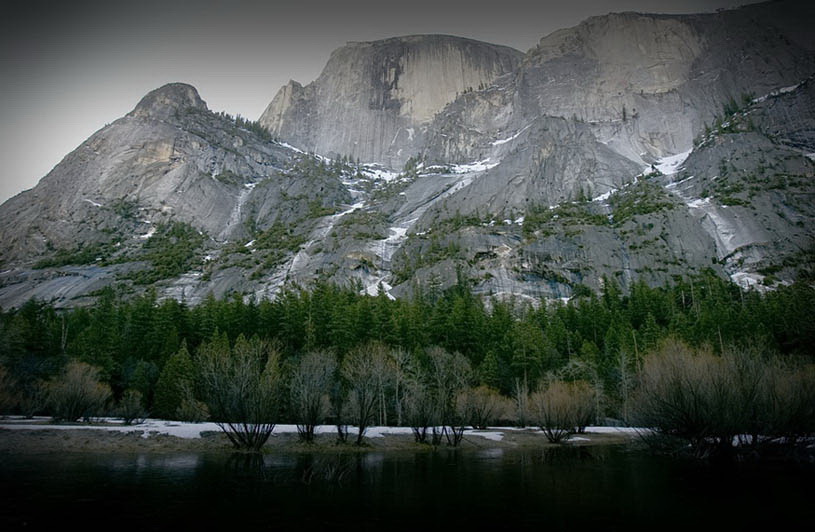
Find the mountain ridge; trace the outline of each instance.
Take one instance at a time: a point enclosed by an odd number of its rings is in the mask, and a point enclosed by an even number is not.
[[[209,111],[193,86],[174,82],[150,92],[127,115],[95,133],[34,187],[0,206],[3,271],[0,275],[0,306],[18,306],[32,295],[75,307],[111,283],[137,293],[153,285],[161,295],[195,303],[210,294],[273,297],[283,287],[325,281],[356,286],[362,293],[409,297],[419,287],[447,287],[465,278],[477,295],[542,299],[564,298],[602,288],[605,279],[615,279],[624,288],[641,279],[655,286],[708,269],[745,287],[763,290],[810,275],[815,217],[813,194],[815,139],[814,42],[802,28],[812,7],[800,2],[780,2],[703,15],[610,14],[546,35],[527,54],[461,37],[418,35],[349,44],[335,51],[318,79],[305,87],[292,80],[276,94],[257,123]],[[456,74],[449,65],[471,65]],[[355,155],[353,141],[367,146]]]

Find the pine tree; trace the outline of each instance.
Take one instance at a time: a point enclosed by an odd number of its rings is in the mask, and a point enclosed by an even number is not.
[[[194,366],[185,342],[184,342],[178,352],[169,358],[162,371],[156,386],[154,404],[154,411],[156,416],[167,419],[175,419],[179,408],[184,400],[186,394],[192,388],[194,380]]]

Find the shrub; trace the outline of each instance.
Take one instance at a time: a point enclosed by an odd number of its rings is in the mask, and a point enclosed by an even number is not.
[[[20,412],[23,416],[29,419],[33,418],[36,414],[45,410],[48,406],[48,394],[46,384],[39,380],[36,380],[20,387],[17,391],[17,401]]]
[[[505,417],[512,408],[510,401],[501,395],[498,391],[487,386],[483,385],[478,387],[465,389],[459,393],[456,399],[456,407],[460,417],[474,428],[485,429],[497,420]]]
[[[13,380],[4,367],[0,366],[0,416],[1,416],[9,412],[17,406],[17,400],[13,391],[14,385]]]
[[[142,403],[142,395],[139,391],[130,389],[124,392],[117,409],[117,414],[123,421],[124,425],[130,425],[134,423],[138,424],[143,422],[147,418],[147,413]]]
[[[693,349],[677,341],[670,340],[663,343],[657,351],[646,358],[638,378],[638,385],[634,397],[634,422],[642,426],[653,428],[664,442],[665,437],[687,442],[694,455],[701,457],[732,455],[734,441],[759,451],[768,445],[775,446],[779,443],[793,444],[815,432],[815,373],[811,365],[803,367],[749,350],[727,350],[719,357],[707,349]]]
[[[536,423],[545,434],[548,441],[552,443],[560,443],[573,433],[585,427],[588,422],[594,417],[595,409],[595,392],[589,384],[583,381],[568,382],[554,381],[542,389],[534,393],[530,398],[532,414]]]
[[[92,417],[102,415],[105,407],[112,393],[109,386],[98,381],[100,369],[78,361],[71,361],[67,365],[63,374],[53,379],[46,384],[48,401],[54,420],[77,421],[80,417],[87,421]]]
[[[198,423],[208,420],[210,416],[209,410],[207,406],[204,402],[197,400],[192,392],[192,386],[184,386],[182,393],[182,399],[180,404],[175,413],[176,419],[187,422]]]
[[[715,357],[709,350],[695,351],[680,342],[666,341],[657,351],[646,358],[638,377],[639,382],[634,398],[633,421],[638,425],[656,429],[660,434],[689,441],[694,448],[700,449],[714,429],[711,409],[715,392],[718,370]],[[731,414],[720,411],[719,418],[726,418]],[[726,403],[725,397],[720,395],[719,402]],[[727,406],[719,403],[718,407]]]
[[[758,422],[752,433],[751,444],[761,445],[760,436],[762,432],[769,443],[778,439],[789,445],[793,445],[815,433],[815,365],[810,364],[803,366],[777,361],[769,368],[765,368],[762,374],[766,380],[762,387],[761,404],[757,418]]]

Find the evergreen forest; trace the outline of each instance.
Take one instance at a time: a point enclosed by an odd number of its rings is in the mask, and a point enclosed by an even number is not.
[[[446,437],[456,439],[455,426],[477,426],[497,422],[548,425],[533,414],[548,409],[559,394],[583,397],[588,406],[582,422],[570,421],[569,429],[595,423],[629,423],[632,393],[647,388],[649,358],[673,350],[673,361],[693,352],[687,363],[713,375],[703,358],[727,360],[730,352],[750,353],[753,360],[773,360],[772,367],[796,368],[783,378],[809,375],[815,353],[815,288],[802,282],[763,293],[743,290],[709,273],[666,287],[652,287],[636,282],[627,293],[607,279],[600,294],[587,294],[566,303],[487,299],[474,296],[464,282],[443,291],[418,292],[412,299],[360,296],[358,288],[325,284],[284,291],[273,300],[254,301],[238,295],[222,300],[211,297],[194,306],[172,299],[158,300],[154,292],[124,299],[111,289],[102,290],[92,305],[64,311],[34,299],[17,309],[0,311],[0,384],[4,389],[4,413],[41,414],[72,420],[91,415],[80,410],[65,414],[47,396],[66,373],[80,374],[105,390],[94,414],[128,411],[171,419],[230,421],[231,411],[207,398],[208,391],[224,388],[223,378],[242,379],[253,372],[270,377],[255,385],[258,398],[276,394],[274,421],[302,424],[304,440],[313,437],[314,424],[341,421],[344,397],[347,409],[369,408],[344,417],[349,424],[363,426],[379,424],[451,425]],[[410,402],[411,375],[445,398],[439,412],[448,411],[455,421],[431,417],[415,424],[409,417],[421,414],[418,401]],[[800,400],[808,410],[790,424],[812,423],[813,396]],[[372,400],[358,384],[374,378]],[[768,372],[766,364],[755,369],[756,379]],[[381,352],[384,369],[373,371]],[[250,421],[267,422],[262,412]],[[747,375],[739,361],[735,373]],[[464,400],[459,393],[471,390]]]

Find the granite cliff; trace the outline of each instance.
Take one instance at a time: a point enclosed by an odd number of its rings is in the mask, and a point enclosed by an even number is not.
[[[344,155],[399,168],[424,143],[426,126],[442,108],[463,93],[490,85],[495,78],[515,70],[524,54],[511,48],[456,37],[440,35],[421,35],[392,38],[380,41],[350,43],[334,52],[319,77],[305,87],[294,81],[281,88],[259,120],[275,136],[302,149],[333,157]]]
[[[319,78],[305,87],[293,81],[279,91],[256,124],[210,111],[190,85],[170,84],[147,95],[130,114],[100,130],[67,157],[35,187],[0,205],[3,271],[0,275],[0,306],[18,305],[33,295],[71,307],[88,300],[103,286],[117,285],[133,293],[153,287],[162,295],[196,302],[209,294],[272,297],[285,285],[307,286],[318,280],[354,284],[360,291],[396,297],[466,279],[477,294],[537,299],[574,297],[613,281],[626,288],[637,279],[659,285],[708,268],[746,288],[765,290],[794,279],[812,278],[815,225],[815,41],[808,26],[815,9],[805,2],[781,1],[704,15],[610,14],[549,34],[525,54],[508,48],[447,36],[416,36],[350,44],[334,52]]]

